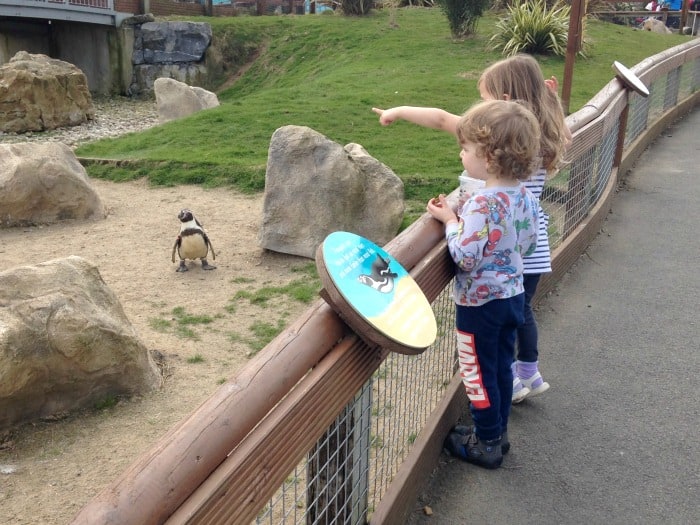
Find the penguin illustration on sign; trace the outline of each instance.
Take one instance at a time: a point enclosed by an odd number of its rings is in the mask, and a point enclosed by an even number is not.
[[[377,256],[371,267],[371,274],[363,274],[358,277],[358,281],[382,293],[390,293],[394,287],[394,280],[397,276],[397,274],[389,270],[389,260],[382,258],[378,253]]]
[[[187,209],[182,209],[177,216],[181,223],[180,230],[172,250],[172,262],[175,263],[175,254],[177,250],[180,262],[176,272],[184,272],[188,271],[186,264],[187,259],[191,260],[200,259],[203,270],[212,270],[217,267],[209,264],[206,258],[211,249],[212,257],[215,261],[216,256],[212,245],[200,222],[196,219],[191,210]]]

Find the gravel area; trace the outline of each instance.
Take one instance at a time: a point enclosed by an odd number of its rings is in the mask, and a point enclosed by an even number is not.
[[[82,144],[103,138],[113,137],[136,131],[140,131],[158,124],[158,117],[155,100],[143,100],[124,97],[93,99],[93,104],[95,108],[95,118],[79,126],[60,128],[54,130],[41,132],[29,132],[21,134],[0,132],[0,143],[45,142],[62,142],[74,149]]]

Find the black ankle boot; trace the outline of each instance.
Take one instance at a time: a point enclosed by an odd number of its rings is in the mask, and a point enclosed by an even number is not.
[[[451,432],[455,432],[466,436],[474,432],[474,427],[471,425],[456,425],[452,428]],[[501,447],[502,455],[506,455],[510,449],[510,444],[507,431],[502,434],[501,439]]]
[[[503,439],[499,438],[491,440],[480,440],[474,432],[464,435],[457,432],[451,432],[447,437],[444,443],[444,449],[446,453],[470,463],[489,469],[495,469],[500,467],[502,462],[503,456],[501,448]]]

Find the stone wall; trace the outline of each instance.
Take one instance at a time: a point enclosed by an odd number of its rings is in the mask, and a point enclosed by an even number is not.
[[[132,46],[130,66],[132,72],[126,95],[142,97],[153,97],[153,83],[158,78],[171,78],[189,85],[208,89],[211,83],[210,79],[217,69],[222,67],[217,53],[213,52],[211,48],[212,34],[210,25],[205,23],[165,21],[157,23],[151,15],[131,18],[123,24],[123,44],[127,49],[129,44],[126,37],[129,27]]]

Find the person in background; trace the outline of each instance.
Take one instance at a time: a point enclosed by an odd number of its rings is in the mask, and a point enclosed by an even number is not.
[[[557,92],[558,86],[555,76],[545,80],[538,62],[530,55],[520,54],[494,63],[483,72],[477,84],[482,100],[518,100],[526,102],[540,123],[541,133],[539,154],[540,164],[525,184],[539,200],[547,179],[555,174],[564,157],[566,147],[571,142],[571,134],[565,122],[565,117]],[[542,377],[539,367],[538,329],[531,303],[542,275],[551,271],[551,255],[548,237],[548,216],[540,206],[538,228],[539,237],[536,251],[524,261],[524,280],[525,294],[524,309],[525,323],[518,328],[517,358],[513,363],[513,387],[512,402],[517,403],[548,390],[550,386]],[[457,134],[457,125],[460,117],[438,108],[401,106],[384,110],[377,108],[372,110],[380,116],[381,125],[388,125],[398,120],[405,120],[422,126]]]
[[[669,11],[680,11],[682,8],[682,0],[668,0],[661,4],[667,7]],[[666,26],[670,28],[678,29],[680,22],[680,17],[676,15],[672,16],[668,16],[666,22]]]
[[[493,470],[501,466],[504,451],[510,447],[507,434],[513,384],[511,371],[517,327],[522,324],[524,315],[523,257],[535,251],[537,244],[538,203],[536,198],[520,181],[527,179],[538,161],[540,145],[538,119],[523,105],[514,101],[490,100],[477,103],[458,121],[456,133],[461,147],[460,156],[464,169],[474,178],[485,181],[484,188],[475,190],[464,203],[458,217],[442,194],[428,202],[427,211],[444,225],[449,253],[457,266],[454,288],[458,360],[461,377],[470,401],[470,410],[474,426],[469,433],[450,432],[444,443],[445,452],[476,465]]]

